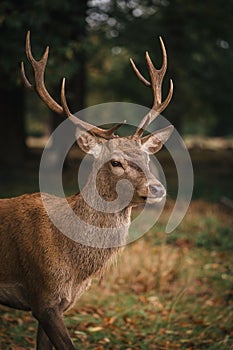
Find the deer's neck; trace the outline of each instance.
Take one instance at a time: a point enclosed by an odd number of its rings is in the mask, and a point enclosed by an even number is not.
[[[117,199],[118,195],[116,191],[116,188],[117,180],[113,178],[109,172],[108,168],[103,166],[97,172],[93,169],[88,178],[83,192],[87,193],[92,199],[92,201],[106,201],[108,205],[109,203]]]
[[[87,244],[92,245],[93,242],[100,240],[100,245],[97,241],[97,246],[101,246],[102,242],[105,247],[111,247],[125,244],[130,223],[131,211],[131,206],[122,206],[121,203],[116,201],[117,195],[115,187],[103,173],[97,175],[97,177],[92,173],[88,179],[86,184],[79,194],[69,198],[69,204],[79,221],[78,225],[80,234],[84,232],[84,235],[88,240]]]
[[[117,194],[117,187],[118,179],[115,179],[109,172],[108,168],[102,167],[98,172],[92,171],[87,180],[87,182],[84,187],[81,191],[80,195],[88,206],[89,206],[99,213],[98,214],[99,216],[101,212],[105,218],[107,214],[114,214],[109,216],[112,218],[124,215],[127,212],[130,216],[132,207],[130,201],[125,201],[126,193]]]
[[[122,224],[129,225],[132,210],[131,206],[126,207],[119,210],[115,210],[115,205],[109,208],[108,201],[102,200],[101,201],[101,197],[97,199],[93,199],[92,195],[88,191],[88,195],[82,192],[77,195],[70,197],[70,205],[76,215],[82,220],[83,220],[89,224],[100,227],[115,227],[117,223]]]

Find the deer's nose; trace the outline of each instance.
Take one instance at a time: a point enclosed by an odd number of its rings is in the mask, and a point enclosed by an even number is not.
[[[153,196],[157,198],[159,198],[164,197],[164,196],[166,192],[165,193],[165,188],[161,185],[149,185],[149,189],[152,195]]]

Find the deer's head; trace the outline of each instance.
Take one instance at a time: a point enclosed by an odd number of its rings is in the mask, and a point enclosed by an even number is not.
[[[131,63],[136,74],[141,81],[147,86],[152,88],[154,98],[154,102],[150,112],[145,115],[136,130],[135,134],[125,137],[119,137],[114,133],[124,122],[116,125],[107,130],[90,124],[78,118],[69,111],[65,95],[65,79],[63,79],[61,91],[61,105],[56,102],[47,91],[44,82],[44,74],[48,56],[49,48],[47,47],[41,61],[36,61],[32,55],[30,41],[30,32],[28,32],[26,42],[26,54],[34,70],[35,84],[34,86],[26,78],[23,61],[21,69],[24,82],[26,86],[31,90],[36,91],[39,96],[53,112],[67,116],[77,127],[85,131],[76,139],[79,146],[84,152],[92,154],[94,158],[93,168],[98,167],[97,182],[97,188],[101,196],[106,200],[113,200],[117,197],[116,186],[119,180],[127,180],[133,185],[134,191],[131,204],[135,205],[147,202],[151,203],[158,202],[166,195],[165,188],[151,172],[149,166],[149,155],[159,151],[172,133],[173,129],[172,125],[143,137],[144,130],[166,107],[172,98],[173,88],[172,80],[170,80],[170,88],[166,99],[162,102],[162,83],[167,67],[167,57],[165,47],[161,38],[160,39],[163,55],[163,62],[162,67],[158,70],[155,68],[147,51],[146,57],[150,78],[150,82],[143,77],[136,67],[131,58]]]

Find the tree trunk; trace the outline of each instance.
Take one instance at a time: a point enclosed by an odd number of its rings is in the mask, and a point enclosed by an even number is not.
[[[8,89],[6,90],[2,88],[0,90],[0,112],[1,116],[0,127],[0,160],[1,166],[8,166],[12,167],[21,165],[25,158],[26,150],[25,139],[24,116],[24,96],[22,88],[15,87],[17,88]]]

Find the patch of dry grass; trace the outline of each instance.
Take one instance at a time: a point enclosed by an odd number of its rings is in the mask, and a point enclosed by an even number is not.
[[[218,225],[223,227],[230,228],[233,222],[231,214],[218,204],[211,204],[201,200],[197,200],[192,203],[184,220],[174,233],[167,235],[163,231],[168,218],[174,203],[171,200],[166,207],[158,226],[156,226],[142,238],[131,244],[126,247],[123,253],[119,258],[116,266],[112,266],[110,270],[100,284],[95,285],[95,293],[99,293],[100,296],[105,294],[118,292],[123,289],[125,291],[139,293],[148,292],[153,290],[160,291],[164,291],[169,287],[170,291],[175,286],[180,290],[182,286],[186,288],[193,280],[202,266],[203,261],[199,259],[200,250],[196,241],[201,232],[210,242],[214,239]],[[207,261],[209,256],[210,260],[217,259],[218,252],[214,250],[211,252],[207,252]]]

